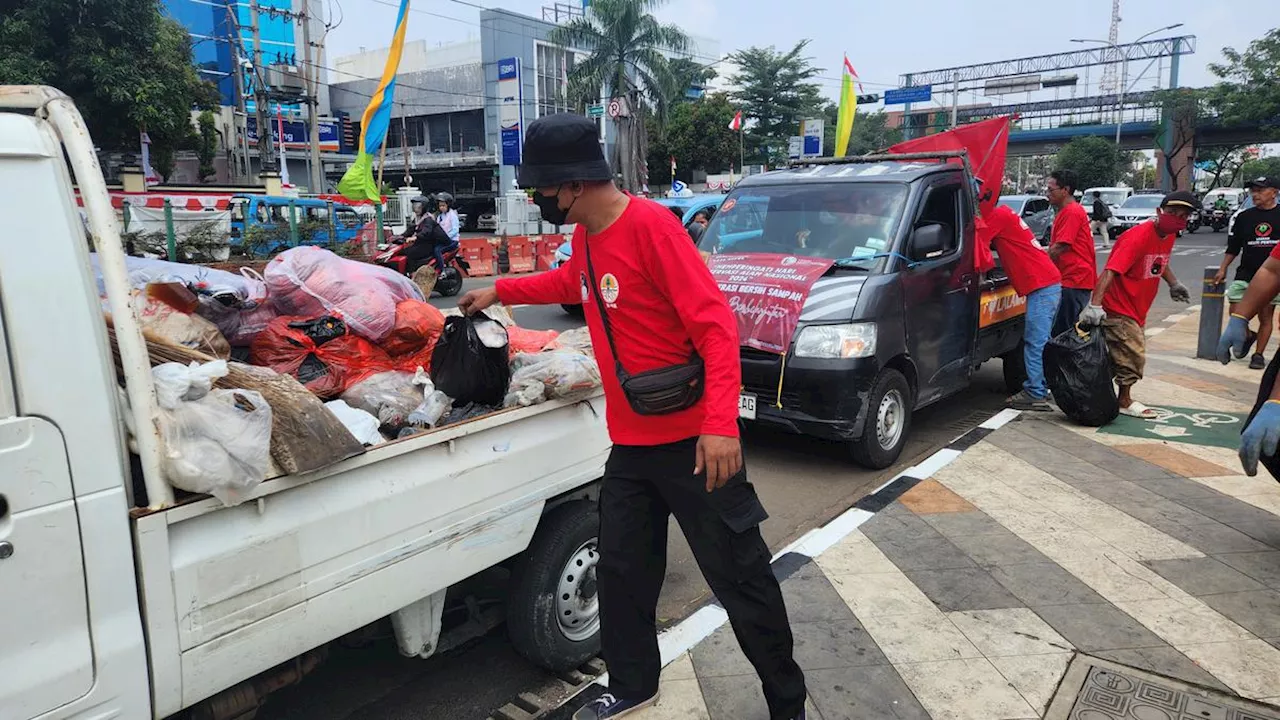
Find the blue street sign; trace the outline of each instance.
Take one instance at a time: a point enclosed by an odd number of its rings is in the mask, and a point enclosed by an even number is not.
[[[919,86],[894,89],[885,91],[883,95],[883,101],[885,105],[924,102],[931,100],[932,94],[932,85]]]
[[[822,156],[821,138],[817,136],[807,135],[803,137],[803,155],[808,156]]]
[[[498,80],[516,79],[518,76],[518,59],[513,57],[503,59],[498,62]]]
[[[521,165],[521,143],[522,141],[520,127],[515,128],[503,128],[501,131],[501,141],[502,165]]]

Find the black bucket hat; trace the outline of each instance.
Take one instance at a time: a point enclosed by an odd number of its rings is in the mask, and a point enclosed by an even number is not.
[[[522,188],[548,187],[575,181],[591,181],[612,180],[613,174],[604,156],[595,121],[583,116],[569,113],[560,113],[542,117],[530,123],[524,135],[522,162],[517,171],[517,185]]]

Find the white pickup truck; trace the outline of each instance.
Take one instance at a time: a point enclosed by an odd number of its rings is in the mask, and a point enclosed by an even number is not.
[[[8,223],[0,247],[0,718],[162,718],[191,707],[201,719],[250,716],[266,692],[313,664],[317,647],[389,617],[402,654],[429,657],[440,645],[445,590],[480,571],[505,563],[511,570],[505,617],[516,649],[550,668],[578,665],[599,650],[594,576],[597,519],[594,497],[609,447],[601,396],[506,411],[382,445],[318,472],[268,479],[235,508],[204,496],[177,503],[160,473],[160,447],[147,351],[129,304],[123,249],[87,127],[71,100],[50,87],[0,87],[0,214]],[[119,391],[82,221],[73,192],[73,175],[79,187],[114,317],[128,402]],[[147,490],[148,506],[135,504],[134,482]],[[140,428],[131,451],[126,426]]]

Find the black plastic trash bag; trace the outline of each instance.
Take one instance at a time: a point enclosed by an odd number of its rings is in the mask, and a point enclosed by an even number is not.
[[[1112,379],[1112,369],[1103,330],[1099,327],[1084,329],[1077,326],[1069,329],[1048,342],[1044,351],[1044,361],[1047,383],[1058,406],[1068,418],[1081,425],[1098,427],[1112,422],[1119,415],[1119,403]]]
[[[1280,353],[1276,353],[1265,370],[1261,380],[1256,401],[1242,427],[1242,433],[1250,424],[1266,402],[1270,399],[1277,379],[1280,374]],[[1260,463],[1276,480],[1280,482],[1280,458],[1276,455],[1260,455]]]
[[[442,333],[434,349],[431,360],[431,378],[436,388],[453,400],[456,408],[471,403],[501,406],[508,387],[510,375],[506,329],[499,323],[482,313],[471,317],[457,316],[446,318]]]

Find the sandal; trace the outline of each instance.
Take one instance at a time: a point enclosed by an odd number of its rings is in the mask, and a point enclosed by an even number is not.
[[[1158,418],[1158,413],[1154,410],[1137,401],[1133,401],[1129,407],[1122,407],[1119,411],[1121,414],[1145,420],[1150,420]]]

